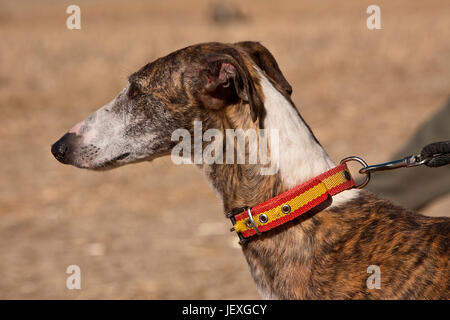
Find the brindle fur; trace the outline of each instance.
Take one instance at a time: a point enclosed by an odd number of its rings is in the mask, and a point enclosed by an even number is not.
[[[267,293],[269,298],[292,299],[449,299],[449,219],[427,217],[394,205],[367,192],[361,192],[359,197],[339,207],[325,208],[332,200],[320,208],[306,214],[287,224],[249,241],[242,249],[258,288]],[[130,86],[124,97],[119,98],[110,111],[116,114],[126,114],[131,118],[124,134],[131,140],[149,132],[157,135],[157,141],[139,152],[148,154],[147,158],[110,161],[100,165],[92,165],[92,169],[112,168],[122,164],[151,159],[168,154],[175,143],[169,140],[173,129],[186,128],[193,134],[193,121],[202,120],[203,132],[212,127],[223,131],[228,128],[260,130],[265,116],[264,99],[256,66],[262,71],[277,90],[295,107],[290,98],[292,88],[281,72],[274,58],[266,48],[254,41],[234,44],[208,43],[184,48],[145,66],[129,78]],[[283,183],[279,174],[260,175],[260,165],[238,164],[212,164],[202,169],[222,199],[225,213],[236,207],[256,205],[288,189]],[[381,289],[368,289],[366,282],[369,275],[366,268],[371,265],[378,265],[381,271]],[[60,161],[80,166],[76,159],[81,151],[75,145],[71,155],[57,155]],[[71,133],[71,144],[81,143],[72,139],[75,135]]]
[[[449,273],[448,262],[449,256],[448,237],[450,230],[449,219],[427,217],[395,205],[385,200],[379,199],[369,192],[363,192],[358,198],[341,207],[336,207],[305,216],[281,228],[275,232],[259,237],[244,246],[243,250],[252,272],[260,286],[270,290],[277,297],[283,299],[449,299]],[[368,289],[366,282],[369,275],[366,268],[371,265],[380,266],[381,276],[381,289]]]

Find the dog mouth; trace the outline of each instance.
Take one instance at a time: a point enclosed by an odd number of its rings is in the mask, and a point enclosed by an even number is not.
[[[100,166],[106,168],[114,166],[118,163],[117,162],[125,159],[130,156],[131,153],[127,152],[126,152],[112,159],[107,161]]]
[[[112,169],[121,165],[118,161],[124,160],[130,156],[131,154],[129,151],[118,156],[104,162],[91,166],[83,164],[84,165],[79,166],[79,167],[84,169],[99,170],[107,170]]]
[[[90,164],[86,162],[75,163],[75,166],[79,168],[97,171],[104,171],[120,167],[126,164],[136,163],[146,161],[150,162],[162,155],[157,156],[151,155],[139,156],[134,153],[129,152],[125,152],[109,160],[102,162]]]
[[[122,160],[128,157],[130,154],[131,153],[128,152],[124,153],[116,157],[111,160],[110,161],[112,162]]]

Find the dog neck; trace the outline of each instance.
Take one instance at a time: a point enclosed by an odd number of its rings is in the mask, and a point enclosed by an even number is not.
[[[233,164],[216,164],[202,167],[206,176],[222,201],[225,212],[237,207],[257,205],[332,168],[335,164],[316,139],[289,98],[284,95],[258,70],[266,113],[264,124],[265,130],[278,129],[279,143],[278,154],[270,145],[272,166],[279,169],[272,175],[261,175],[261,165]],[[282,279],[285,285],[281,291],[285,294],[284,298],[296,296],[298,292],[307,288],[306,284],[311,268],[314,247],[329,229],[341,223],[325,212],[319,212],[309,220],[308,213],[291,222],[252,240],[242,248],[260,295],[264,298],[278,298],[276,276],[279,280],[284,272],[290,275]],[[256,128],[249,116],[243,120],[239,115],[243,114],[245,106],[239,105],[228,110],[226,123],[233,127],[237,124],[243,129]],[[334,206],[341,206],[357,196],[358,190],[346,190],[334,197],[328,209]],[[300,261],[295,269],[301,272],[292,274],[292,269],[280,267],[279,261]],[[326,214],[328,223],[324,223],[321,229],[315,227],[323,214]],[[275,269],[279,269],[279,275],[274,275]],[[299,287],[303,282],[304,286]]]
[[[261,71],[257,69],[257,73],[260,78],[260,87],[262,91],[266,113],[264,121],[264,129],[270,135],[271,130],[278,130],[278,147],[270,146],[271,138],[268,139],[270,153],[271,167],[276,169],[273,174],[261,174],[264,170],[264,166],[257,164],[223,164],[203,165],[203,171],[222,202],[225,212],[235,208],[246,206],[253,206],[265,201],[330,169],[336,166],[310,130],[289,98],[280,93]],[[219,126],[223,128],[230,127],[234,129],[253,129],[258,131],[257,125],[248,117],[243,118],[235,115],[245,114],[245,109],[248,105],[235,105],[225,112],[225,120]],[[334,197],[331,206],[340,205],[356,196],[356,190],[348,190]]]

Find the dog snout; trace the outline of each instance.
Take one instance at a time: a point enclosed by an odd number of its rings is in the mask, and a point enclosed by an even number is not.
[[[71,157],[75,143],[76,139],[76,134],[72,133],[67,133],[60,139],[52,145],[51,150],[52,153],[57,160],[64,164],[71,164]]]

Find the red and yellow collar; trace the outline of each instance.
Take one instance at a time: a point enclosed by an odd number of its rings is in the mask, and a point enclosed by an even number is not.
[[[243,208],[236,214],[230,217],[233,224],[231,231],[237,231],[241,243],[245,243],[251,236],[271,230],[299,216],[324,202],[329,196],[333,196],[345,190],[353,188],[355,184],[347,167],[346,162],[334,168],[315,177],[310,180],[266,201],[251,208]]]

